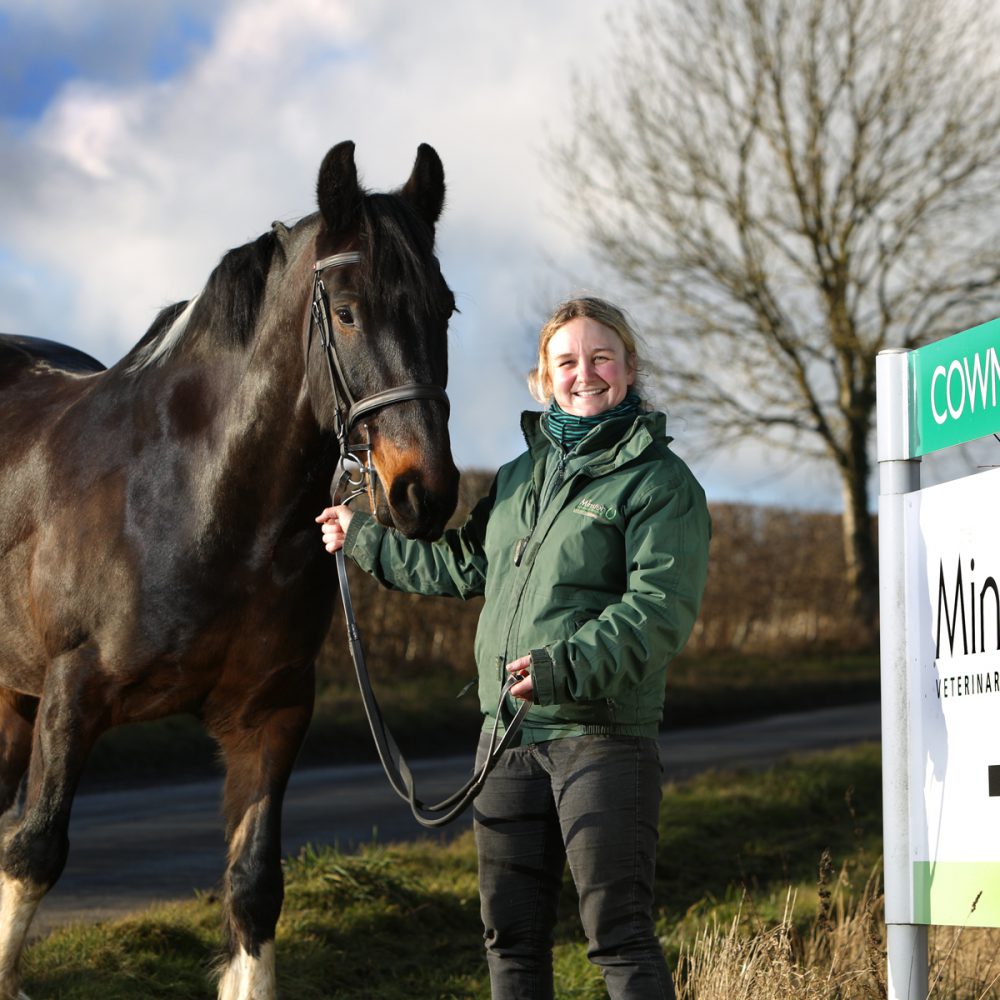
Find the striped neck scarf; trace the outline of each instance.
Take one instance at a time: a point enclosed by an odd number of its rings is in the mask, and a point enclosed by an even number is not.
[[[640,397],[630,389],[622,402],[607,411],[591,416],[578,416],[566,413],[553,399],[544,416],[546,426],[553,438],[565,448],[572,448],[592,429],[610,419],[638,414],[640,405]]]

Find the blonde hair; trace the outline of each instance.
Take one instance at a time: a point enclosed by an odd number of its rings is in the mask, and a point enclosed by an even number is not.
[[[640,368],[638,356],[638,336],[631,322],[623,310],[607,301],[596,297],[578,297],[563,302],[552,314],[539,332],[537,365],[528,374],[528,386],[533,398],[545,406],[551,398],[551,382],[548,364],[548,345],[555,333],[567,323],[576,318],[590,318],[615,332],[624,346],[626,354],[636,373],[636,382],[632,389],[638,392],[638,377]]]

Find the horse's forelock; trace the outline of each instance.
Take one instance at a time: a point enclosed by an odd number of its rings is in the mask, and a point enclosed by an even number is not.
[[[394,318],[402,310],[413,324],[418,324],[428,315],[441,312],[443,294],[450,294],[443,280],[434,251],[434,231],[404,199],[394,194],[370,194],[364,199],[360,234],[363,245],[360,293],[366,308],[377,320]]]

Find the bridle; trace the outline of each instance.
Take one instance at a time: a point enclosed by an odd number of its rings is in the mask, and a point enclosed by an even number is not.
[[[394,791],[410,805],[411,811],[420,824],[429,828],[443,827],[464,811],[482,788],[488,775],[503,752],[514,740],[531,705],[530,701],[523,701],[512,717],[506,706],[506,696],[520,678],[511,678],[503,685],[486,756],[478,771],[454,794],[436,804],[426,804],[417,797],[411,772],[384,720],[370,681],[351,597],[343,548],[336,551],[336,564],[350,650],[363,703],[382,766]],[[371,462],[371,444],[367,432],[365,443],[351,443],[351,433],[366,415],[392,404],[418,399],[438,400],[449,406],[448,398],[443,387],[425,383],[408,383],[356,399],[349,388],[333,338],[328,294],[322,276],[323,270],[361,263],[359,252],[343,252],[318,260],[315,265],[307,351],[314,328],[318,329],[335,402],[335,429],[340,451],[341,479],[331,491],[334,502],[347,504],[366,493],[370,498],[375,475]],[[502,717],[506,723],[502,738],[499,729]]]
[[[335,254],[315,262],[309,333],[310,342],[313,329],[318,329],[335,404],[335,430],[340,452],[340,462],[344,472],[338,491],[347,488],[353,490],[347,498],[341,497],[341,502],[347,502],[370,489],[375,477],[371,463],[371,447],[366,428],[366,441],[351,443],[351,433],[365,416],[387,406],[416,399],[438,400],[450,408],[449,399],[443,387],[430,383],[407,383],[357,399],[350,389],[334,341],[328,293],[321,274],[326,270],[361,263],[362,257],[358,251]]]

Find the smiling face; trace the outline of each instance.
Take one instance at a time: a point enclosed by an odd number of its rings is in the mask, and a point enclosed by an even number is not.
[[[594,416],[613,408],[623,401],[629,388],[634,383],[636,374],[634,358],[629,355],[621,339],[614,330],[589,317],[577,317],[568,321],[550,337],[546,350],[546,374],[552,396],[564,412],[577,416]]]

